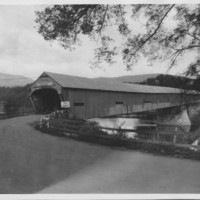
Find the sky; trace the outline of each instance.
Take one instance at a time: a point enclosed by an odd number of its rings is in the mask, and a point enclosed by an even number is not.
[[[127,71],[124,63],[118,58],[118,62],[110,66],[105,65],[100,69],[91,68],[90,62],[93,57],[93,49],[96,47],[97,43],[86,38],[84,38],[82,45],[76,48],[76,50],[71,52],[63,48],[56,43],[52,43],[45,41],[41,35],[37,32],[35,20],[36,16],[35,11],[43,9],[46,5],[25,5],[22,4],[18,5],[0,5],[0,73],[4,73],[18,75],[22,75],[34,79],[34,80],[44,71],[66,74],[87,77],[111,77],[127,75],[133,75],[153,73],[160,73],[179,74],[184,71],[190,60],[191,55],[189,55],[180,62],[179,65],[173,68],[169,72],[166,63],[156,63],[151,66],[143,59],[138,62],[137,65],[133,66],[131,71]]]

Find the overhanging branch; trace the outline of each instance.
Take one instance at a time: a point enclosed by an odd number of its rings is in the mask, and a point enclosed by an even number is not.
[[[175,5],[176,4],[172,4],[172,5],[163,16],[160,21],[157,27],[153,32],[153,33],[148,36],[142,43],[131,55],[134,56],[136,53],[137,52],[150,40],[151,40],[151,39],[157,32],[160,28],[164,20],[167,16],[168,14],[172,9]]]

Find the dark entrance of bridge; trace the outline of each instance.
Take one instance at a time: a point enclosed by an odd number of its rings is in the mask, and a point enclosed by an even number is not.
[[[45,113],[47,114],[52,112],[56,110],[60,110],[61,108],[61,99],[58,93],[55,89],[49,88],[45,88],[43,89],[39,89],[34,91],[31,95],[31,97],[33,101],[35,108],[38,113]]]

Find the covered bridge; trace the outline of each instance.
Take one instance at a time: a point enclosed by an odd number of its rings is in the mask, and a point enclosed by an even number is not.
[[[45,72],[32,84],[30,95],[36,109],[41,112],[48,113],[60,109],[64,109],[66,108],[70,110],[70,117],[81,118],[85,119],[88,118],[92,118],[109,116],[121,114],[128,114],[159,109],[181,105],[183,105],[189,102],[196,102],[200,100],[200,94],[196,92],[185,92],[175,88],[151,86],[135,84],[128,80],[125,82],[112,78],[87,78],[60,74],[47,72]]]

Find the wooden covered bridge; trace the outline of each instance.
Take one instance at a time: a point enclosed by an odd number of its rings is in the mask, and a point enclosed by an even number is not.
[[[175,88],[152,86],[134,84],[130,77],[125,81],[121,81],[124,79],[108,78],[87,78],[54,73],[44,72],[34,83],[31,88],[30,95],[36,109],[41,112],[48,113],[53,111],[68,108],[70,111],[70,117],[75,118],[80,118],[85,119],[118,115],[135,113],[149,111],[183,105],[190,103],[195,103],[200,101],[200,93],[193,91],[185,91]]]

